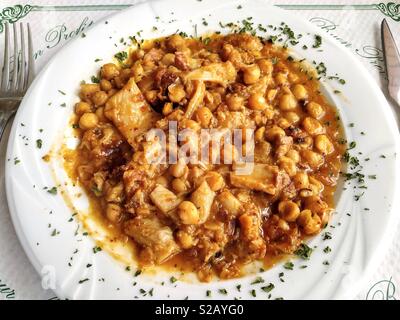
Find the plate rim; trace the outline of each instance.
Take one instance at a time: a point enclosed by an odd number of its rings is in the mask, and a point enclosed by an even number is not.
[[[20,242],[27,256],[39,275],[41,274],[41,263],[34,254],[32,248],[32,244],[29,244],[22,229],[21,222],[18,218],[18,213],[15,204],[16,197],[11,191],[11,186],[12,182],[10,176],[14,166],[10,165],[6,160],[5,167],[6,195],[7,201],[13,224]],[[391,130],[394,135],[396,143],[396,151],[400,150],[399,145],[400,137],[395,134],[397,127],[394,117],[387,112],[391,112],[389,104],[379,87],[371,75],[362,64],[352,53],[328,34],[322,34],[322,39],[329,39],[334,45],[339,50],[345,54],[356,64],[375,91],[374,93],[382,103],[381,107],[385,107],[386,116],[391,126]],[[27,101],[43,77],[47,70],[58,57],[61,51],[75,43],[78,39],[72,39],[50,58],[44,67],[36,77],[21,103],[22,108],[19,108],[11,129],[9,140],[7,144],[6,158],[10,158],[13,153],[14,146],[16,142],[16,132],[19,121],[18,121],[23,109],[27,107]],[[400,218],[397,218],[397,223],[388,225],[385,231],[381,236],[378,248],[374,251],[373,256],[383,255],[388,251],[380,249],[393,238],[393,234]],[[137,7],[148,5],[148,2],[141,2],[130,7],[98,20],[89,31],[108,20],[116,17],[122,13],[128,11],[134,11]],[[307,24],[308,28],[318,31],[317,27],[313,25],[305,19],[299,18],[283,9],[263,3],[287,15],[292,16],[302,23]],[[380,262],[381,257],[374,259],[370,258],[367,266],[370,270],[365,271],[365,274],[359,285],[361,287],[363,280],[367,282],[367,274],[376,269],[376,265]],[[397,171],[397,191],[399,182],[399,171]],[[54,290],[57,295],[63,296],[62,292]],[[161,0],[155,0],[149,2],[161,2]],[[393,205],[391,212],[397,207]],[[235,1],[227,1],[235,4]],[[400,163],[398,157],[396,163]],[[392,202],[395,203],[395,198]]]

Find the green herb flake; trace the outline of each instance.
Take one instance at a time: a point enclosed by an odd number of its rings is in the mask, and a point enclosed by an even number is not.
[[[320,35],[315,35],[314,38],[314,43],[312,47],[314,48],[318,48],[320,47],[322,43],[322,39]]]
[[[256,277],[256,279],[252,282],[251,283],[252,285],[255,284],[263,283],[264,281],[265,280],[261,277]]]
[[[171,277],[170,278],[170,282],[173,283],[177,282],[179,280],[173,276]]]
[[[123,51],[122,51],[120,52],[119,52],[113,56],[118,60],[118,61],[122,63],[123,62],[128,58],[128,56],[127,52]]]
[[[55,187],[51,187],[53,188],[47,190],[47,192],[53,195],[56,195],[58,191],[57,192],[57,187],[53,186]]]
[[[94,247],[93,248],[93,253],[95,254],[103,250],[102,249],[102,248],[98,246]]]
[[[328,246],[324,248],[323,251],[324,253],[328,253],[332,251],[332,249]]]
[[[299,247],[294,253],[296,255],[300,257],[305,260],[309,260],[313,251],[314,250],[307,245],[308,244],[302,243]]]
[[[332,239],[332,236],[330,232],[325,232],[322,236],[322,240],[328,240]]]
[[[220,294],[227,295],[227,293],[228,293],[226,289],[219,289],[218,291]]]
[[[36,145],[38,149],[41,149],[42,147],[42,140],[41,139],[37,139],[36,141]]]
[[[262,290],[267,293],[271,292],[275,287],[274,284],[270,283],[266,286],[261,287]]]
[[[287,262],[283,265],[284,269],[291,270],[293,270],[294,264],[291,262],[289,261]]]

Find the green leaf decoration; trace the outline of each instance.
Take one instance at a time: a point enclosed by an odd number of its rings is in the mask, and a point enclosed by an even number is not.
[[[29,5],[15,5],[13,6],[4,8],[0,13],[0,33],[2,33],[4,29],[4,26],[6,22],[11,23],[13,23],[26,16],[33,8],[33,6]]]

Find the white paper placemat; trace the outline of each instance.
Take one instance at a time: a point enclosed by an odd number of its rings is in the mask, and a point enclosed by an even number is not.
[[[380,23],[386,16],[400,48],[400,0],[384,1],[347,1],[331,0],[329,4],[324,1],[309,0],[303,1],[266,1],[284,9],[294,11],[320,28],[322,34],[325,32],[333,36],[350,50],[364,65],[375,79],[387,96],[386,76],[380,39]],[[0,4],[0,57],[2,57],[4,43],[2,35],[4,22],[24,21],[30,23],[33,33],[37,71],[41,69],[49,59],[53,55],[69,40],[79,36],[99,19],[142,1],[128,0],[107,1],[93,0],[70,0],[52,1],[34,0],[26,2],[3,0]],[[47,299],[56,298],[54,292],[42,288],[41,279],[30,263],[17,238],[11,220],[6,201],[4,181],[4,164],[9,127],[0,145],[0,299]],[[400,294],[395,292],[395,286],[400,286],[400,226],[398,226],[396,236],[379,267],[364,289],[358,295],[357,299],[389,299],[400,298]],[[394,114],[399,119],[397,108],[393,107]]]

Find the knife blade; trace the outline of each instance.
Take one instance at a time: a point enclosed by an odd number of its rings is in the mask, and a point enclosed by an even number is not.
[[[384,57],[388,78],[388,90],[390,95],[397,103],[400,108],[400,55],[393,36],[386,19],[383,19],[381,26],[381,30],[382,42]]]

